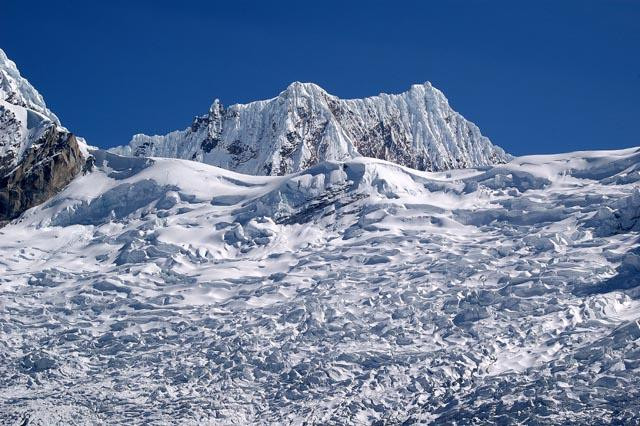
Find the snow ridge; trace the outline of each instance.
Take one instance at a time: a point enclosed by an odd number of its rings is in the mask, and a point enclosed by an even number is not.
[[[8,58],[4,51],[0,48],[0,100],[5,102],[32,110],[41,114],[57,125],[61,125],[58,117],[48,109],[41,94],[24,78],[21,75],[17,68],[15,63]]]
[[[362,99],[343,100],[331,95],[315,84],[295,82],[273,99],[233,105],[225,109],[217,98],[206,115],[196,117],[189,128],[164,135],[135,135],[128,145],[115,148],[111,151],[125,155],[166,157],[194,160],[248,174],[259,175],[282,175],[303,170],[323,161],[342,161],[362,156],[387,160],[419,170],[436,171],[458,168],[487,166],[508,161],[511,157],[481,134],[479,128],[452,109],[443,93],[428,83],[414,85],[402,94],[383,94]]]
[[[5,53],[0,49],[0,226],[9,220],[16,218],[27,209],[48,199],[69,183],[82,168],[87,155],[86,144],[81,138],[77,138],[61,125],[59,119],[46,106],[42,97],[28,81],[21,76],[14,62],[8,59]]]
[[[47,107],[42,97],[32,85],[24,78],[20,74],[14,62],[7,58],[6,54],[0,48],[0,177],[10,171],[18,164],[35,141],[39,140],[47,130],[60,125],[59,119]]]

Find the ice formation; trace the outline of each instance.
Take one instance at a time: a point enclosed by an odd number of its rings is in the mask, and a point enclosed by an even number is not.
[[[162,136],[135,135],[128,145],[112,149],[115,153],[147,157],[154,156],[194,160],[248,174],[263,175],[280,175],[300,171],[324,161],[341,161],[361,156],[387,160],[420,170],[442,170],[456,168],[485,166],[508,161],[511,157],[481,134],[478,127],[453,110],[444,95],[429,83],[413,85],[408,92],[396,95],[383,94],[363,99],[343,100],[329,94],[315,84],[294,82],[274,99],[224,107],[216,99],[208,114],[196,118],[189,128]]]
[[[344,138],[344,157],[304,163],[305,141],[273,175],[300,168],[282,176],[259,176],[262,160],[283,148],[245,162],[244,174],[196,161],[125,156],[77,144],[86,165],[61,189],[49,186],[49,198],[0,227],[0,424],[67,424],[541,424],[640,423],[640,148],[523,157],[440,172],[420,171],[383,160],[350,156],[350,141]],[[0,130],[0,138],[12,138],[13,165],[42,183],[52,181],[39,164],[28,162],[57,145],[36,143],[25,158],[20,151],[29,129],[29,110],[62,134],[67,134],[25,82],[8,83],[4,73],[2,108],[18,117]],[[438,94],[424,85],[405,94],[360,101],[339,101],[348,110],[398,108],[414,92]],[[276,106],[281,99],[229,108],[225,113]],[[454,166],[446,149],[431,164]],[[464,152],[497,152],[487,142]],[[24,96],[7,96],[6,87],[24,87]],[[72,152],[66,148],[53,152],[53,159]],[[184,156],[174,152],[144,152],[153,155]],[[192,152],[202,153],[195,138]]]
[[[347,423],[494,422],[585,423],[596,417],[606,422],[638,420],[640,351],[638,219],[638,149],[517,158],[502,166],[435,173],[421,172],[372,158],[322,163],[304,171],[282,177],[249,176],[186,160],[130,158],[94,150],[95,170],[79,177],[55,197],[0,230],[0,323],[4,338],[0,347],[0,411],[6,419],[87,423],[114,422],[248,424],[253,423]]]

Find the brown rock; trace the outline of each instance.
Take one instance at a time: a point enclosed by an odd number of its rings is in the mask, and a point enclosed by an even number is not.
[[[21,162],[12,170],[0,179],[0,225],[17,217],[28,209],[49,199],[66,186],[83,168],[85,161],[74,135],[52,125],[46,132],[24,155]]]

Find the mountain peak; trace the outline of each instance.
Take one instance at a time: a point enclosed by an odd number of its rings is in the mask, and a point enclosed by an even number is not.
[[[411,92],[419,92],[423,93],[428,92],[433,92],[444,95],[443,93],[431,84],[431,82],[427,81],[421,84],[412,84],[409,89],[408,91]]]
[[[223,106],[221,102],[218,98],[215,98],[209,109],[209,115],[219,115],[223,109]]]
[[[68,183],[79,173],[85,162],[83,143],[78,141],[74,136],[61,126],[59,120],[47,107],[42,97],[30,83],[20,75],[15,63],[9,59],[4,52],[0,49],[0,223],[18,216],[25,210],[50,198]]]
[[[293,95],[298,96],[312,96],[320,94],[325,95],[329,94],[321,87],[315,83],[295,81],[290,83],[285,90],[281,92],[279,96],[285,96],[285,97]]]
[[[45,116],[57,125],[60,125],[59,118],[48,109],[41,94],[21,75],[15,63],[9,59],[4,51],[0,48],[0,99],[11,104],[27,108],[37,112]]]
[[[114,152],[139,156],[173,157],[199,161],[243,173],[258,175],[280,175],[299,171],[323,161],[341,161],[360,156],[371,157],[391,161],[414,169],[436,171],[457,168],[485,166],[508,161],[511,157],[481,134],[479,128],[451,109],[443,94],[428,82],[411,86],[408,91],[395,95],[383,94],[362,99],[343,100],[329,94],[317,84],[294,81],[275,98],[239,105],[232,105],[224,111],[219,101],[214,102],[207,116],[197,118],[188,129],[161,136],[136,135],[128,146],[113,148]]]

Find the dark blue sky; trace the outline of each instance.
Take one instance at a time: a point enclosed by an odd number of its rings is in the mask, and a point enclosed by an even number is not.
[[[405,91],[413,83],[429,81],[445,92],[454,108],[473,121],[497,144],[514,154],[557,152],[584,149],[623,148],[640,144],[640,0],[512,1],[465,0],[435,1],[317,1],[313,2],[227,1],[111,1],[107,2],[2,0],[0,15],[0,46],[45,98],[49,106],[71,130],[102,147],[126,143],[134,132],[157,133],[188,127],[194,115],[204,113],[216,96],[226,105],[273,97],[294,80],[315,82],[333,94],[346,98]]]

